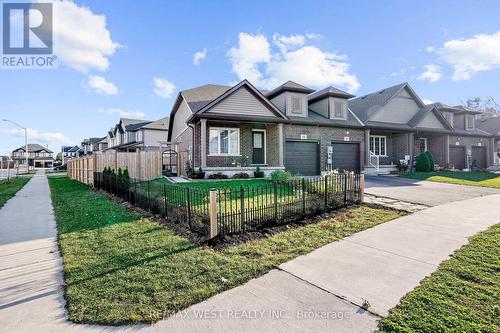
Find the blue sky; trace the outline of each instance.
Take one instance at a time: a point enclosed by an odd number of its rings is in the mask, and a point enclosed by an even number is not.
[[[168,115],[178,90],[208,83],[230,84],[246,78],[261,88],[269,88],[289,78],[318,89],[330,85],[362,95],[407,80],[423,99],[455,104],[474,96],[492,96],[500,102],[500,2],[496,1],[186,1],[77,1],[73,4],[56,5],[56,52],[59,58],[59,68],[55,70],[0,70],[0,118],[8,118],[32,129],[32,140],[48,145],[53,151],[59,151],[61,144],[79,143],[84,137],[103,136],[122,114],[154,120]],[[22,144],[23,140],[10,124],[0,121],[0,154]],[[195,52],[200,52],[198,65],[193,63]]]

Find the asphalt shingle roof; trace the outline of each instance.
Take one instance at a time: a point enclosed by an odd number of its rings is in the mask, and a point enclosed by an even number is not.
[[[322,98],[330,96],[335,97],[346,98],[346,99],[354,97],[355,96],[351,94],[331,86],[324,89],[311,93],[308,97],[309,104],[310,103],[322,99]]]
[[[207,105],[212,101],[227,91],[232,88],[229,86],[208,84],[202,86],[182,91],[181,93],[191,109],[195,113],[202,108]]]
[[[381,108],[402,88],[408,84],[406,82],[390,87],[386,88],[376,92],[352,99],[349,102],[349,107],[356,115],[363,122],[370,118],[371,116]]]
[[[272,90],[266,93],[265,92],[266,98],[270,99],[280,94],[281,92],[288,91],[302,92],[308,94],[314,92],[314,89],[312,89],[300,84],[290,80]]]
[[[30,152],[38,152],[42,150],[44,150],[49,153],[54,153],[51,150],[38,144],[28,144],[29,153]],[[22,150],[26,151],[26,145],[23,145],[23,146],[16,149],[13,151]]]

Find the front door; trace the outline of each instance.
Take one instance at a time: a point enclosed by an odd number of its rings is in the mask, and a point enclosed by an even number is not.
[[[252,164],[265,164],[265,143],[264,132],[260,131],[253,131],[252,133],[253,155],[252,160]]]

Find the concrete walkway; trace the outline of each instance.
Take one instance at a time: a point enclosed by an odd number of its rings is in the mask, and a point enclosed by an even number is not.
[[[324,247],[284,264],[262,277],[215,296],[153,325],[139,325],[119,327],[77,325],[67,322],[64,308],[62,268],[56,242],[56,232],[47,178],[42,174],[37,174],[0,212],[0,331],[6,332],[209,332],[370,332],[375,329],[380,316],[386,315],[388,310],[396,305],[404,294],[414,289],[423,278],[431,273],[454,251],[467,242],[468,237],[500,221],[500,194],[441,205],[380,225]],[[370,313],[358,307],[367,299],[371,304]]]

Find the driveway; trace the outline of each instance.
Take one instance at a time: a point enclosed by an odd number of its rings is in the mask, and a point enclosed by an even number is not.
[[[488,188],[471,186],[450,184],[427,181],[423,181],[397,177],[393,176],[379,176],[377,177],[366,177],[365,190],[367,194],[395,199],[403,201],[421,204],[428,206],[435,206],[451,202],[460,201],[493,194],[500,194],[500,190]]]

